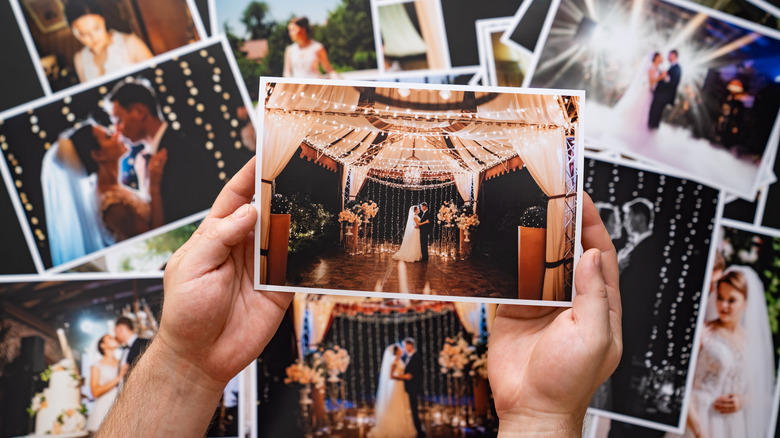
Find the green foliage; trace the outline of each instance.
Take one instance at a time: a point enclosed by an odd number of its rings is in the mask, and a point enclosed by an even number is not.
[[[243,12],[241,22],[245,25],[249,32],[249,39],[254,40],[268,38],[275,24],[268,15],[269,11],[269,6],[264,2],[252,1]]]
[[[291,220],[290,231],[289,254],[303,253],[309,250],[330,242],[334,237],[338,229],[334,214],[327,212],[321,204],[312,203],[308,195],[298,194],[289,195]]]
[[[519,225],[530,228],[547,228],[546,219],[546,208],[542,206],[533,206],[526,209],[522,214],[519,219]]]
[[[174,252],[186,242],[192,235],[198,227],[199,222],[182,226],[160,235],[149,238],[145,242],[147,250],[150,256],[170,254]]]
[[[764,286],[770,326],[776,343],[780,334],[780,326],[778,320],[780,316],[780,238],[774,238],[749,232],[728,228],[724,228],[723,254],[728,266],[732,264],[747,265],[753,268],[758,274]],[[780,345],[776,354],[780,355]]]

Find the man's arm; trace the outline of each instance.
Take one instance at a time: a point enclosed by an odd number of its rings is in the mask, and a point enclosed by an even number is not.
[[[164,304],[159,331],[147,350],[137,363],[116,403],[98,432],[98,437],[132,436],[157,437],[203,435],[226,384],[258,356],[275,332],[293,296],[288,293],[255,291],[253,287],[254,258],[253,229],[257,219],[257,210],[249,204],[254,193],[255,163],[254,157],[226,185],[212,207],[209,214],[190,239],[170,259],[164,276]]]

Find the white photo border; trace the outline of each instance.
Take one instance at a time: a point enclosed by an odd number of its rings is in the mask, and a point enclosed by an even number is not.
[[[558,307],[571,307],[573,300],[576,295],[575,276],[576,267],[583,252],[581,241],[582,203],[583,191],[582,169],[584,164],[584,147],[582,143],[585,133],[585,124],[580,116],[575,142],[576,154],[577,196],[576,203],[574,251],[572,275],[572,301],[549,301],[500,298],[451,296],[447,295],[430,295],[407,293],[343,290],[336,289],[270,285],[260,283],[260,257],[255,257],[254,268],[254,287],[257,290],[295,293],[305,289],[306,293],[401,299],[408,299],[440,301],[453,301]],[[446,85],[352,81],[340,81],[325,79],[307,79],[260,77],[260,96],[263,96],[268,83],[284,84],[309,84],[313,85],[385,88],[406,88],[430,90],[472,91],[540,95],[566,95],[579,97],[581,107],[585,99],[585,92],[581,90],[513,88],[501,87],[477,87],[458,85]],[[260,193],[262,184],[262,159],[263,143],[262,136],[258,134],[256,152],[256,176],[255,187],[256,193]],[[255,227],[255,252],[259,253],[261,234],[261,223],[259,219]],[[263,132],[265,105],[258,105],[258,132]],[[258,201],[255,205],[260,217],[262,207]]]

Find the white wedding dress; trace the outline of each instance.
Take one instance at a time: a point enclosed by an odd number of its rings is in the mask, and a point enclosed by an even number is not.
[[[88,431],[95,432],[99,427],[112,407],[118,392],[118,386],[115,386],[107,392],[96,398],[94,406],[87,419],[86,427]],[[106,365],[98,361],[94,366],[100,370],[99,385],[104,385],[114,379],[118,376],[118,368],[115,366]]]
[[[415,220],[414,206],[412,206],[409,211],[408,218],[401,246],[398,252],[393,255],[393,259],[408,262],[415,262],[421,260],[422,256],[420,238],[420,230],[416,226]]]
[[[774,371],[773,343],[771,337],[763,285],[754,270],[745,266],[731,266],[724,273],[735,270],[742,272],[748,282],[747,305],[741,321],[744,338],[736,345],[718,328],[708,324],[704,329],[691,392],[690,410],[699,420],[702,436],[713,438],[763,437],[767,435],[771,413]],[[721,414],[714,409],[713,404],[718,397],[730,394],[738,394],[742,400],[742,408],[735,413]],[[705,319],[709,322],[717,319],[717,311],[715,307],[716,293],[710,293]],[[688,426],[683,437],[695,437]],[[680,436],[667,433],[666,438]]]
[[[620,99],[613,108],[615,117],[621,121],[619,130],[632,137],[649,134],[648,122],[650,107],[652,103],[655,84],[651,86],[650,81],[651,77],[656,78],[661,74],[659,69],[651,63],[649,67],[645,67],[646,63],[643,63],[636,75]]]
[[[394,345],[390,345],[385,350],[380,369],[379,383],[375,403],[375,425],[368,433],[368,438],[399,438],[416,437],[417,433],[412,416],[409,398],[404,386],[404,381],[393,379],[390,374],[403,374],[405,367],[404,363],[394,355]]]

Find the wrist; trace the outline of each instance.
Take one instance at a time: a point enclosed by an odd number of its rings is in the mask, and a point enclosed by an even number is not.
[[[170,375],[172,380],[178,382],[185,382],[189,385],[191,389],[204,396],[212,394],[216,394],[217,398],[221,397],[222,392],[227,382],[222,382],[215,379],[198,366],[185,358],[181,355],[165,341],[164,336],[159,333],[149,345],[148,351],[144,354],[144,358],[149,354],[151,360],[160,371]]]
[[[516,413],[503,413],[499,414],[499,431],[498,435],[501,437],[574,437],[581,438],[582,432],[584,414],[570,413],[551,413],[531,411]]]

